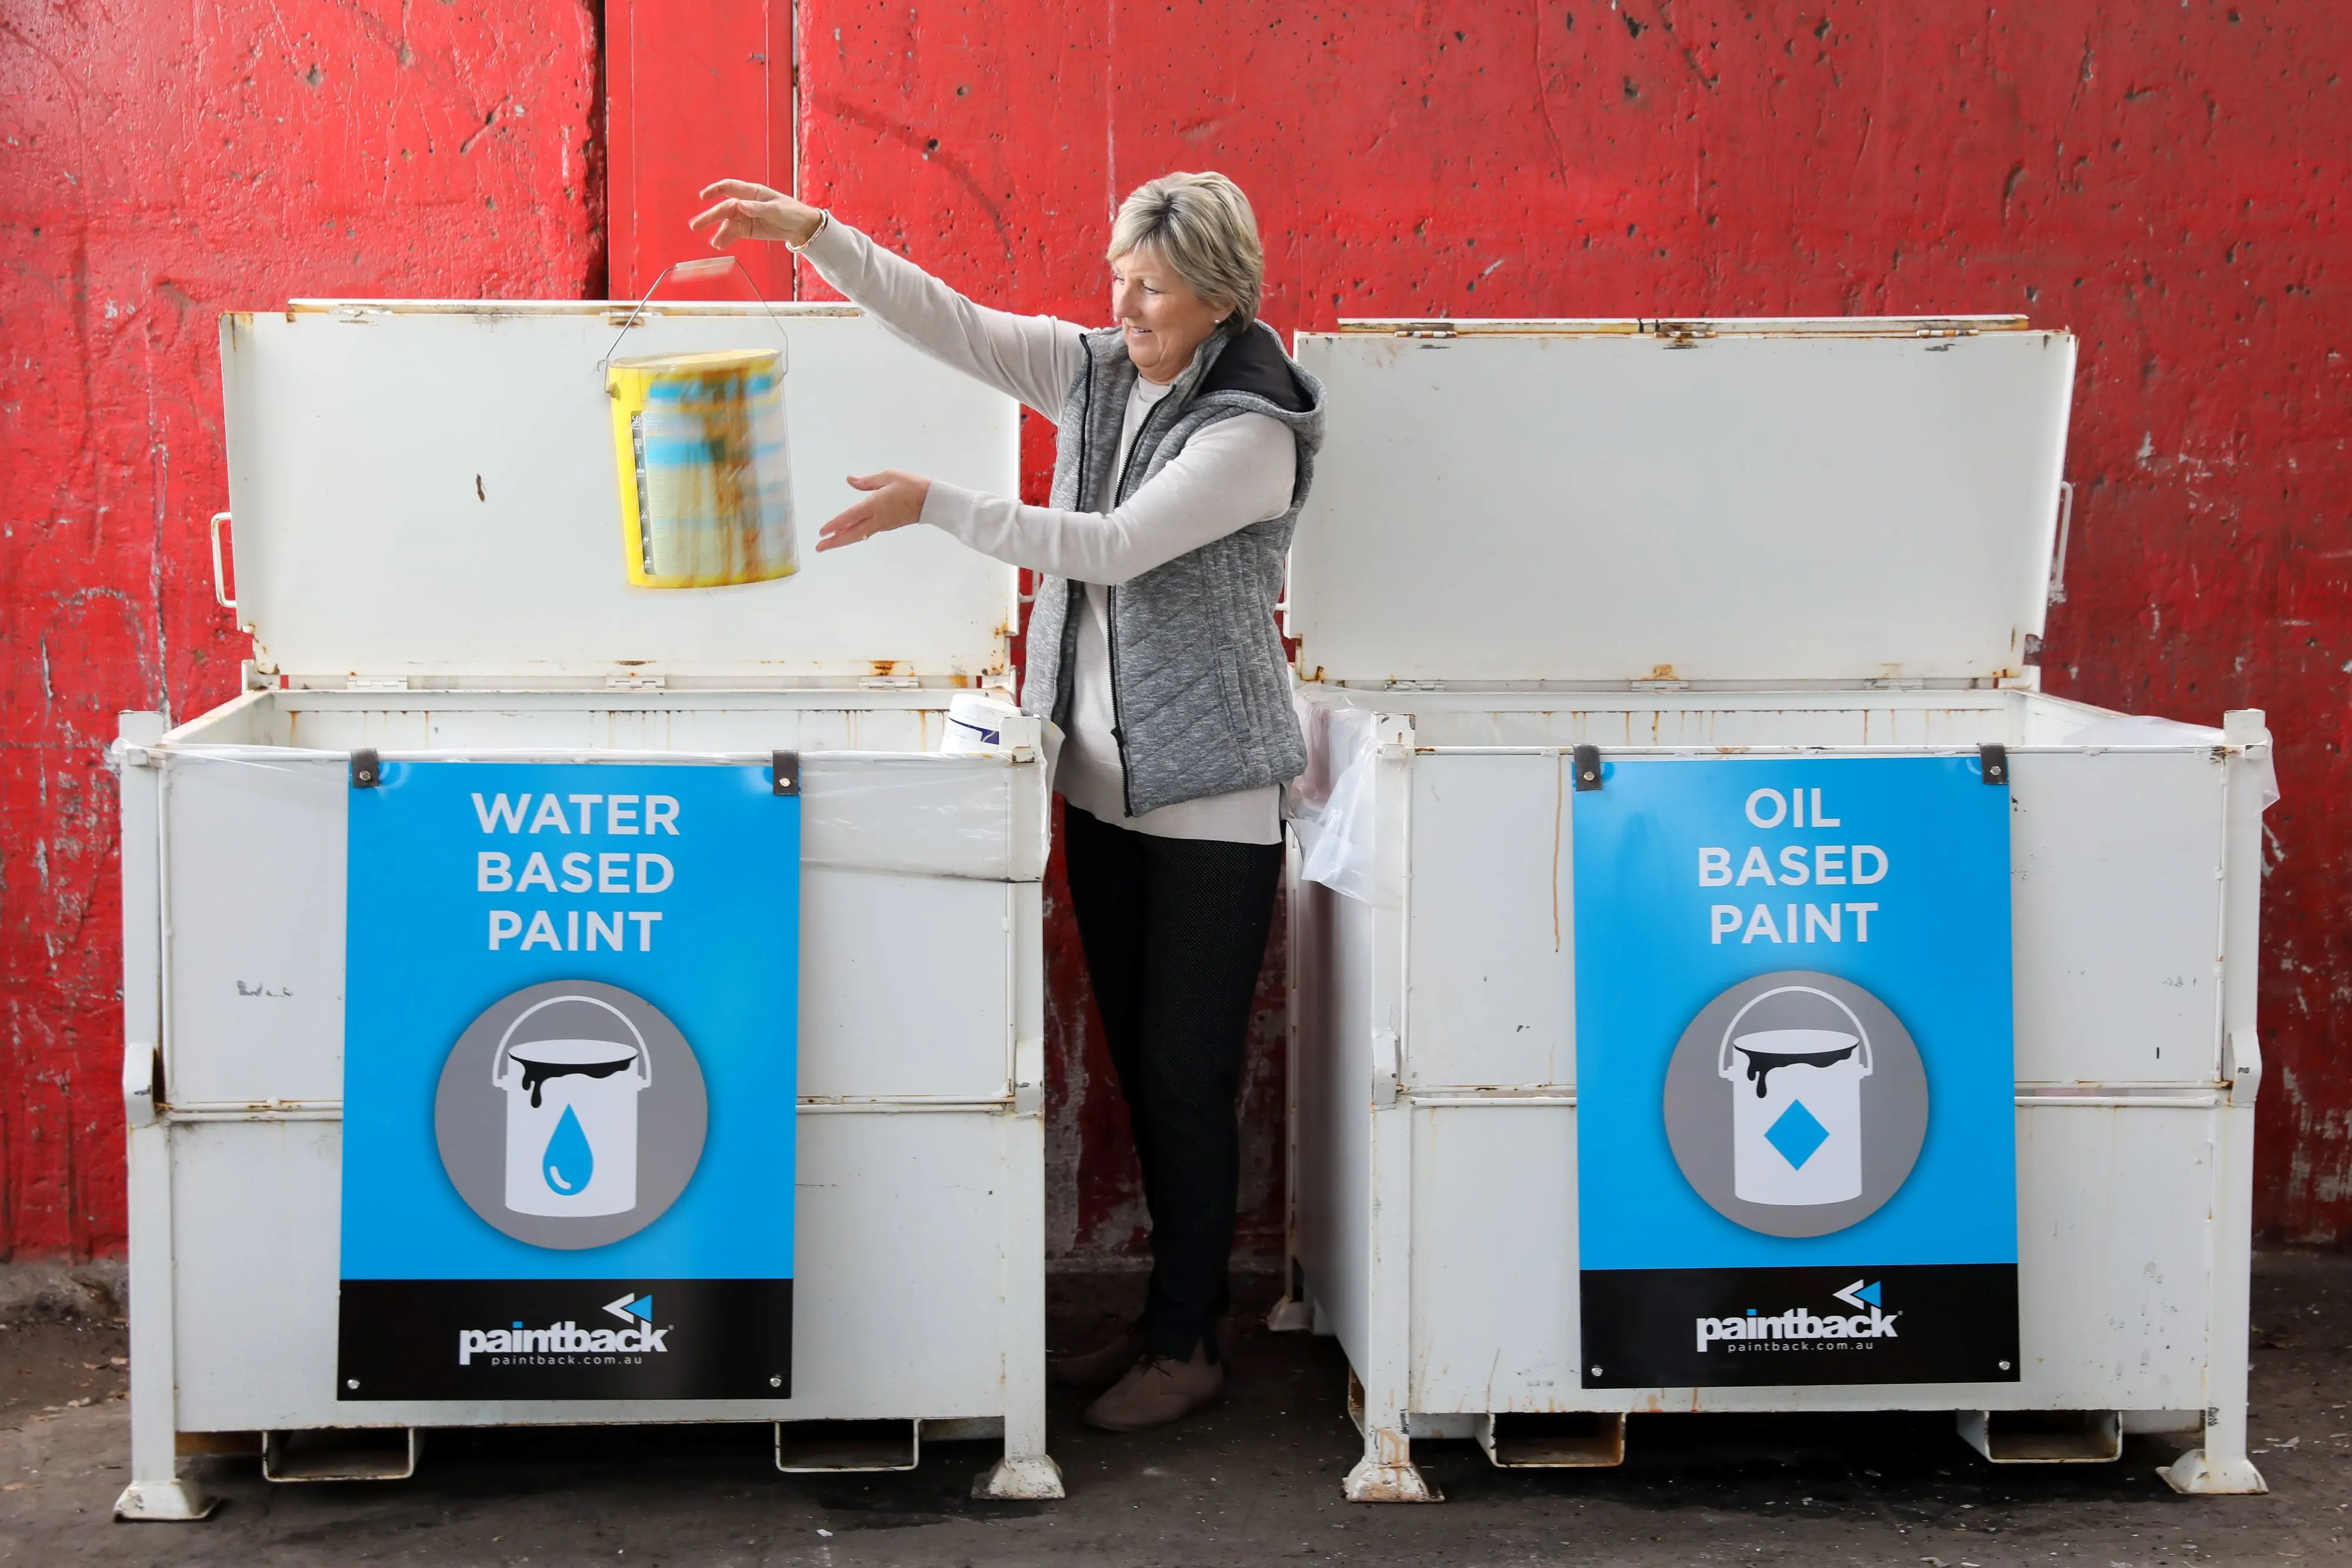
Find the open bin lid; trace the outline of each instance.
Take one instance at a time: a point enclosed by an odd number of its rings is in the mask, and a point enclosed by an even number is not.
[[[1697,321],[1365,321],[1297,337],[1297,357],[1327,385],[1328,432],[1292,549],[1289,622],[1303,676],[1334,682],[1724,682],[1745,685],[2019,677],[2039,641],[2048,598],[2075,347],[2073,336],[2000,318]]]
[[[899,342],[852,307],[775,306],[788,350],[786,408],[800,565],[796,576],[746,586],[678,590],[630,588],[625,571],[612,417],[600,364],[627,316],[626,304],[389,301],[299,301],[282,313],[225,316],[222,346],[236,609],[261,669],[304,686],[365,683],[570,687],[625,681],[752,686],[1001,673],[1017,612],[1017,574],[932,529],[905,528],[845,551],[814,554],[816,530],[855,497],[844,476],[898,467],[1000,495],[1017,490],[1018,405]],[[781,345],[780,333],[755,305],[651,306],[623,342],[620,357]]]

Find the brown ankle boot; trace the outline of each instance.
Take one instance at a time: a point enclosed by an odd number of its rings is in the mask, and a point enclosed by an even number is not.
[[[1108,1386],[1135,1364],[1142,1354],[1142,1335],[1131,1328],[1109,1343],[1090,1352],[1049,1358],[1048,1380],[1056,1385],[1097,1390]]]
[[[1087,1408],[1084,1417],[1088,1425],[1106,1431],[1125,1432],[1169,1424],[1219,1399],[1225,1381],[1223,1364],[1210,1362],[1205,1343],[1196,1347],[1190,1360],[1179,1362],[1168,1357],[1144,1356],[1118,1382]]]

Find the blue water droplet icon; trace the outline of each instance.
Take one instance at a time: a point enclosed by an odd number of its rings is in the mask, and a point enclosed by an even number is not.
[[[542,1175],[549,1186],[560,1195],[576,1196],[587,1186],[593,1175],[593,1154],[573,1108],[567,1104],[541,1157]]]

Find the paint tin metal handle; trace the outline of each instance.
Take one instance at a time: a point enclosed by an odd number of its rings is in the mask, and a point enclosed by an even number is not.
[[[779,374],[788,374],[790,340],[772,306],[766,300],[748,267],[743,266],[739,256],[731,253],[727,256],[673,263],[665,267],[633,308],[620,331],[597,363],[596,374],[611,393],[606,371],[626,332],[634,327],[656,291],[673,274],[689,281],[715,277],[730,267],[739,268],[768,319],[775,325],[782,347]]]

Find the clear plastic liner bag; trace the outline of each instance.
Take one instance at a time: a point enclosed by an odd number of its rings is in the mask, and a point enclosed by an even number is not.
[[[1302,876],[1364,902],[1381,902],[1374,877],[1373,821],[1373,766],[1377,758],[1373,713],[1354,709],[1335,709],[1301,703],[1297,709],[1308,752],[1308,768],[1286,793],[1286,809],[1302,852]]]

